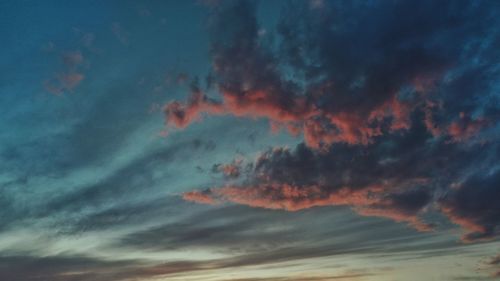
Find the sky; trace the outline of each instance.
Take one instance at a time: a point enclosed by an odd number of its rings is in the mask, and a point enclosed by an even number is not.
[[[494,280],[500,277],[500,1],[368,0],[364,1],[304,0],[243,1],[203,0],[189,1],[5,0],[0,1],[0,113],[0,280],[74,281],[185,280],[221,281],[434,280]]]

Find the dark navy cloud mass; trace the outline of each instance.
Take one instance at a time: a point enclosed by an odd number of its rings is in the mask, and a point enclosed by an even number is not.
[[[135,280],[299,281],[306,280],[493,280],[499,277],[500,197],[500,1],[346,1],[322,0],[239,1],[208,0],[178,1],[53,1],[1,1],[0,6],[0,32],[3,40],[0,55],[0,231],[0,280],[122,281]]]
[[[218,90],[223,95],[220,102],[210,99],[195,88],[190,101],[183,106],[175,102],[166,105],[167,124],[183,127],[199,118],[200,113],[261,117],[268,119],[275,130],[283,128],[293,135],[303,135],[304,142],[293,151],[276,148],[261,155],[254,163],[253,169],[245,182],[205,191],[186,193],[185,199],[204,202],[228,201],[266,208],[295,210],[324,205],[350,205],[361,214],[387,217],[408,222],[419,229],[428,230],[433,225],[420,221],[419,215],[433,207],[470,231],[463,239],[494,238],[497,233],[498,202],[485,199],[499,198],[494,193],[498,186],[497,172],[498,149],[495,132],[499,114],[496,76],[498,76],[498,36],[497,4],[486,2],[471,3],[467,2],[440,3],[422,2],[361,3],[324,2],[320,7],[311,7],[304,3],[294,3],[288,7],[277,28],[278,46],[269,45],[260,37],[253,2],[232,3],[215,8],[212,16],[211,51]],[[482,187],[468,187],[471,181]]]

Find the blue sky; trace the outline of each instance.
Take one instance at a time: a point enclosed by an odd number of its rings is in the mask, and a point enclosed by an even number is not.
[[[500,6],[494,1],[213,1],[1,1],[0,6],[0,33],[2,37],[0,92],[0,223],[0,280],[207,280],[274,281],[327,280],[493,280],[499,276],[500,194],[499,139]]]

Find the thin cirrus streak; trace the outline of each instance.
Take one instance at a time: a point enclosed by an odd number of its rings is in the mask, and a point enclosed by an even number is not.
[[[493,20],[496,11],[483,2],[475,7],[464,2],[443,4],[428,2],[415,8],[409,3],[359,4],[338,10],[335,3],[323,3],[321,9],[293,5],[285,12],[298,17],[283,17],[278,24],[277,33],[280,37],[277,46],[262,39],[253,3],[243,1],[214,6],[210,21],[211,54],[216,91],[222,94],[220,99],[210,97],[195,83],[192,88],[192,93],[186,104],[174,100],[164,107],[167,128],[184,128],[208,115],[231,115],[237,117],[264,118],[270,122],[274,131],[283,128],[294,136],[303,135],[303,143],[293,150],[278,148],[263,153],[250,167],[239,183],[229,182],[225,186],[184,193],[184,200],[208,204],[230,202],[255,207],[295,211],[317,206],[338,205],[350,206],[360,215],[387,217],[425,231],[435,228],[436,223],[424,221],[423,216],[440,213],[465,229],[464,241],[494,239],[499,233],[500,203],[498,199],[499,170],[495,163],[498,158],[499,149],[494,131],[500,114],[493,73],[499,74],[494,62],[499,53],[491,48],[498,43],[498,37],[488,37],[490,44],[475,52],[461,46],[478,44],[481,34],[497,34],[496,29],[486,21],[478,23],[477,16]],[[456,5],[462,5],[462,13],[455,13]],[[414,32],[401,32],[410,27]]]

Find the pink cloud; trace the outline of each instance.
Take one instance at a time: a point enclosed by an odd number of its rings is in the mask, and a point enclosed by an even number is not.
[[[304,97],[281,98],[272,91],[249,91],[241,94],[224,91],[222,95],[222,101],[218,102],[209,98],[199,90],[195,90],[185,103],[173,101],[164,106],[167,127],[185,128],[194,122],[200,120],[202,114],[213,115],[232,115],[237,117],[264,118],[269,119],[273,132],[280,128],[285,128],[287,132],[295,136],[303,133],[305,142],[311,147],[317,148],[335,143],[366,144],[370,142],[372,138],[383,134],[382,125],[383,118],[390,118],[391,131],[406,130],[410,127],[410,114],[414,108],[409,104],[402,102],[395,98],[386,103],[372,109],[367,116],[358,112],[340,111],[336,112],[321,110],[316,107],[314,103]]]
[[[458,142],[466,140],[472,137],[477,134],[480,130],[489,125],[489,121],[483,118],[479,118],[473,119],[468,115],[462,112],[460,114],[460,119],[456,121],[452,122],[448,128],[448,133],[453,140]]]
[[[201,191],[194,191],[188,192],[183,195],[184,199],[190,201],[205,204],[220,204],[226,202],[234,203],[253,207],[271,209],[279,209],[289,211],[297,211],[314,207],[327,206],[349,206],[359,214],[365,216],[375,216],[388,218],[398,222],[405,222],[420,231],[428,231],[432,230],[432,226],[421,221],[419,217],[420,209],[413,211],[406,211],[400,207],[387,196],[387,187],[377,186],[369,186],[359,190],[355,190],[348,187],[342,188],[335,191],[330,191],[318,186],[295,186],[287,184],[271,184],[267,185],[247,186],[228,186]]]
[[[43,84],[46,90],[51,93],[56,95],[60,95],[66,92],[71,92],[84,80],[85,76],[82,72],[81,69],[85,61],[83,54],[79,50],[64,52],[61,56],[62,63],[64,68],[56,74],[50,79],[46,80]]]
[[[198,191],[193,191],[189,192],[183,193],[183,199],[187,201],[211,205],[216,204],[216,202],[209,194]]]

